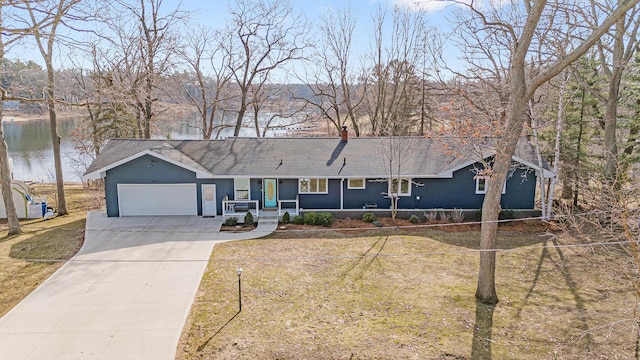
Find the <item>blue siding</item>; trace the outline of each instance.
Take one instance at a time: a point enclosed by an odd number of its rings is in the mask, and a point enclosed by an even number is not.
[[[209,179],[204,179],[204,181],[198,182],[208,184],[212,183],[216,184],[216,189],[217,211],[220,216],[222,213],[222,202],[227,195],[228,199],[234,199],[234,183],[233,179],[217,179],[213,180]],[[198,189],[199,193],[198,195],[198,199],[201,203],[201,189],[199,184]],[[201,211],[198,213],[201,214]],[[201,207],[201,205],[198,206]]]
[[[279,200],[295,200],[298,192],[298,179],[281,179],[278,184]]]
[[[328,179],[328,194],[299,194],[300,204],[300,208],[305,209],[340,209],[340,189],[341,179]]]
[[[250,200],[258,200],[259,202],[259,209],[262,205],[262,179],[260,178],[253,178],[251,179],[250,180]]]
[[[475,193],[475,180],[472,165],[454,172],[452,179],[414,178],[413,183],[425,184],[421,186],[411,184],[411,196],[400,196],[398,205],[399,209],[413,209],[418,208],[425,209],[440,208],[451,209],[455,208],[468,209],[481,209],[484,195]],[[503,209],[534,209],[536,182],[536,175],[531,171],[517,169],[511,178],[507,179],[506,193],[502,196],[501,205]],[[378,208],[389,209],[392,201],[381,194],[388,191],[388,182],[374,182],[366,181],[366,189],[348,189],[346,180],[344,186],[344,209],[362,209],[365,203],[376,203]]]
[[[365,181],[365,189],[348,189],[348,181],[345,180],[344,185],[344,209],[362,209],[366,203],[375,203],[378,208],[382,208],[389,209],[391,205],[391,201],[389,198],[385,198],[382,194],[388,192],[388,186],[387,182],[373,182]]]
[[[228,195],[231,199],[233,195],[233,179],[196,179],[195,173],[167,162],[148,155],[144,155],[127,163],[107,171],[107,175],[105,179],[105,194],[107,206],[107,216],[119,216],[118,203],[117,184],[160,184],[195,183],[197,190],[197,202],[198,214],[202,215],[202,203],[201,184],[216,184],[216,197],[218,214],[222,213],[222,201],[225,195]]]

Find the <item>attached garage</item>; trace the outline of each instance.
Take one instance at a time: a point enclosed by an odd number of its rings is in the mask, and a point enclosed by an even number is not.
[[[117,184],[118,194],[119,216],[150,216],[173,215],[197,215],[197,195],[196,184],[191,183],[187,184]]]

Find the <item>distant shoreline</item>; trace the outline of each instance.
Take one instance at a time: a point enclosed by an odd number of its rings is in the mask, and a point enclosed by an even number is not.
[[[49,114],[45,112],[41,114],[24,114],[18,111],[4,110],[2,118],[2,122],[22,122],[36,120],[49,120]],[[77,110],[75,111],[56,111],[56,119],[61,119],[73,117],[81,117],[89,115],[83,110],[79,111]]]

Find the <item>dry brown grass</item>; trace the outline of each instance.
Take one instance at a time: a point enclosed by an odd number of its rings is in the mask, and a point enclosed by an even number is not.
[[[65,186],[69,215],[58,217],[45,221],[40,219],[21,221],[22,235],[6,237],[6,222],[0,223],[0,234],[5,236],[0,237],[0,282],[2,289],[0,293],[0,317],[7,312],[45,280],[62,265],[64,260],[71,258],[81,247],[84,235],[86,212],[99,206],[100,195],[86,191],[79,184]],[[36,197],[46,195],[50,204],[56,207],[54,192],[54,186],[49,184],[39,184],[34,186],[32,190]]]
[[[491,351],[494,359],[624,359],[633,357],[634,335],[625,322],[613,323],[630,318],[635,299],[626,284],[606,269],[593,268],[591,258],[599,253],[582,248],[544,248],[540,245],[554,245],[538,232],[501,231],[497,247],[505,249],[498,254],[497,286],[501,300],[489,321],[476,318],[476,304],[473,297],[478,264],[477,231],[422,231],[404,235],[390,234],[379,236],[368,234],[345,238],[338,234],[331,238],[328,232],[321,237],[314,233],[278,233],[269,239],[228,243],[216,246],[193,307],[178,350],[179,359],[470,359],[475,327],[488,327],[491,332]],[[243,310],[238,314],[236,266],[242,266]],[[572,243],[570,238],[562,238],[560,243]]]

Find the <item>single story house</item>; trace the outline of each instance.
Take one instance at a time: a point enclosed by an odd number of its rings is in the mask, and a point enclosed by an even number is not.
[[[223,216],[244,215],[248,210],[258,215],[268,212],[281,215],[286,211],[293,215],[306,211],[354,211],[390,209],[392,197],[398,195],[398,209],[481,209],[485,190],[485,178],[481,177],[482,160],[490,160],[494,153],[487,140],[482,144],[458,144],[451,140],[416,137],[356,138],[348,139],[346,129],[340,138],[230,138],[223,140],[163,140],[111,139],[84,174],[84,179],[104,179],[107,215],[111,217],[145,215],[174,215]],[[522,138],[513,159],[513,169],[504,189],[501,204],[504,209],[534,209],[537,176],[550,177],[547,167],[539,168],[533,146]]]

